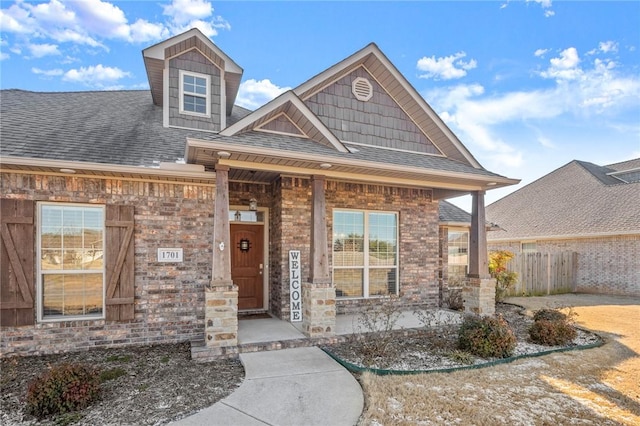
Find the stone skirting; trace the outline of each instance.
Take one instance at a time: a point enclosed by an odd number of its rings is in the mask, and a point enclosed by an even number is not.
[[[326,284],[322,284],[302,283],[302,290],[303,312],[303,332],[310,338],[334,336],[335,332],[336,304],[335,288],[330,283]]]
[[[224,284],[220,285],[213,285],[205,290],[205,343],[208,348],[225,348],[237,346],[238,323],[238,287],[232,284]]]
[[[495,294],[496,280],[492,278],[472,278],[468,277],[463,288],[464,311],[468,313],[472,313],[484,316],[490,316],[495,314]]]

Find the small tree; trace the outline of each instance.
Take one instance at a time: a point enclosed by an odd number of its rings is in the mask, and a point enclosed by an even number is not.
[[[492,277],[496,279],[497,281],[495,296],[496,302],[502,302],[504,299],[508,291],[514,286],[517,281],[518,275],[517,273],[508,271],[506,267],[507,262],[514,257],[514,253],[504,250],[490,252],[489,257],[489,271]]]

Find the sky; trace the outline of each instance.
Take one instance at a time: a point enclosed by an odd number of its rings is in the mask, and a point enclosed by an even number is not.
[[[486,169],[511,178],[522,179],[521,185],[486,192],[487,205],[575,159],[604,165],[640,157],[640,1],[447,1],[368,2],[360,1],[227,1],[181,0],[123,1],[84,0],[2,1],[0,5],[0,87],[39,91],[69,91],[149,89],[141,53],[144,48],[196,26],[245,70],[237,103],[253,110],[281,93],[302,83],[372,42],[376,44]],[[469,211],[469,197],[452,200]]]

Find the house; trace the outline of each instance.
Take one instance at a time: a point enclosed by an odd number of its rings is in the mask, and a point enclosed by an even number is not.
[[[587,162],[575,160],[486,207],[487,219],[499,225],[501,230],[487,234],[489,249],[506,249],[515,253],[526,252],[552,253],[566,251],[577,253],[576,291],[583,292],[629,295],[640,295],[640,158],[619,163],[602,166]]]
[[[369,45],[253,112],[234,105],[244,70],[196,28],[147,48],[142,53],[149,80],[150,91],[47,93],[5,90],[1,94],[2,279],[0,313],[2,354],[42,353],[121,345],[203,340],[212,356],[233,354],[237,346],[238,313],[267,311],[284,320],[298,323],[309,338],[333,336],[336,313],[358,310],[369,298],[388,304],[392,294],[404,306],[437,306],[439,296],[438,270],[439,200],[472,193],[473,209],[469,252],[468,309],[484,314],[494,306],[486,291],[493,286],[486,273],[486,239],[483,228],[472,224],[484,222],[484,191],[519,182],[485,170],[374,43]]]

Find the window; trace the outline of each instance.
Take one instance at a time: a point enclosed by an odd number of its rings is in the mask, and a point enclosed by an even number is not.
[[[333,220],[333,280],[338,297],[367,297],[397,294],[398,269],[397,264],[398,255],[397,242],[397,214],[393,213],[358,211],[334,211]]]
[[[94,206],[71,204],[66,205],[39,203],[38,249],[39,305],[38,318],[42,320],[65,320],[75,317],[102,318],[104,311],[104,274],[105,215],[103,206]]]
[[[180,71],[180,112],[188,114],[204,116],[209,116],[210,95],[210,83],[209,76],[201,74],[191,73]]]
[[[459,231],[448,229],[448,274],[450,286],[457,281],[461,281],[466,277],[468,269],[468,261],[469,233],[466,231]]]
[[[521,252],[524,253],[533,253],[537,252],[537,245],[535,241],[533,242],[525,242],[521,243]]]

